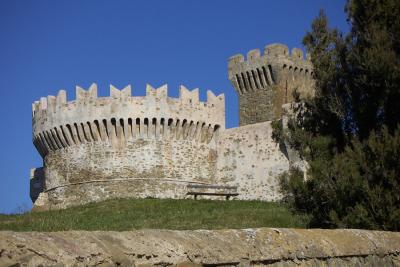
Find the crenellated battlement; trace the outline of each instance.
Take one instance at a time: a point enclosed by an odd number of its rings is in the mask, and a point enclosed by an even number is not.
[[[56,96],[50,95],[46,97],[41,97],[39,101],[35,101],[32,105],[32,114],[33,118],[36,118],[42,114],[51,112],[55,112],[66,107],[69,111],[74,107],[86,105],[91,106],[98,104],[99,106],[103,105],[107,102],[111,102],[117,99],[120,100],[136,100],[134,103],[145,102],[155,98],[162,102],[175,103],[183,105],[188,105],[192,107],[198,106],[203,107],[210,111],[214,109],[218,109],[225,106],[225,102],[224,93],[216,96],[209,89],[207,92],[207,102],[202,102],[200,101],[198,88],[191,90],[182,85],[180,87],[179,94],[179,98],[173,98],[168,96],[168,87],[166,84],[158,88],[154,88],[149,84],[146,85],[146,96],[132,96],[131,84],[120,90],[114,86],[110,85],[110,97],[98,97],[97,90],[97,85],[94,83],[86,90],[79,86],[76,86],[76,100],[67,101],[67,94],[65,90],[60,90]]]
[[[234,55],[229,59],[228,66],[228,70],[229,78],[239,96],[240,108],[240,125],[270,120],[280,116],[282,104],[293,101],[292,97],[295,90],[299,93],[301,97],[312,96],[314,87],[313,72],[313,67],[308,54],[305,59],[302,50],[294,47],[289,54],[289,49],[286,45],[280,44],[271,44],[266,46],[262,55],[259,49],[254,49],[248,52],[246,58],[241,54]]]
[[[200,102],[198,89],[190,90],[183,86],[180,87],[180,98],[169,97],[167,84],[155,89],[149,83],[146,87],[146,96],[132,96],[132,90],[130,84],[121,90],[110,84],[110,97],[97,97],[97,84],[93,84],[86,90],[78,86],[76,86],[76,100],[68,101],[66,90],[60,90],[57,96],[42,97],[39,101],[35,101],[32,106],[33,134],[34,143],[43,158],[51,151],[90,142],[109,141],[117,146],[129,139],[158,139],[171,138],[209,143],[217,130],[225,127],[225,108],[224,95],[215,96],[211,91],[207,91],[207,102]]]
[[[308,54],[305,59],[302,50],[294,47],[290,54],[288,47],[282,44],[270,44],[265,46],[263,56],[259,49],[250,50],[247,54],[246,58],[241,54],[237,54],[231,57],[228,64],[229,78],[237,91],[239,95],[258,89],[265,89],[271,86],[281,83],[284,78],[289,83],[301,87],[308,86],[308,80],[312,80],[313,68]],[[300,80],[301,83],[295,82]]]
[[[301,49],[295,48],[292,49],[291,53],[289,53],[289,48],[283,44],[276,43],[270,44],[265,46],[263,55],[261,55],[260,49],[254,49],[247,52],[247,56],[245,61],[245,57],[241,54],[237,54],[229,58],[229,65],[232,66],[236,64],[245,62],[246,61],[253,61],[257,60],[261,58],[268,58],[272,61],[274,61],[274,58],[279,59],[284,59],[292,61],[292,63],[306,64],[310,63],[310,57],[308,53],[304,59],[303,51]],[[307,66],[312,68],[312,65]],[[275,62],[270,62],[273,63]]]

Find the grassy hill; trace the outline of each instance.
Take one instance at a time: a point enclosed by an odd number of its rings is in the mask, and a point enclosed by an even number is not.
[[[308,217],[291,213],[283,204],[255,201],[218,201],[204,200],[138,199],[116,199],[85,205],[62,210],[20,214],[21,215],[8,215],[0,214],[0,230],[29,231],[53,231],[76,230],[109,230],[122,231],[147,228],[168,229],[211,229],[234,228],[269,227],[282,227],[305,228],[308,222]]]

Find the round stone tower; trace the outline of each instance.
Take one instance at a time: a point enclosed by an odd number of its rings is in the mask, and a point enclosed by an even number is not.
[[[37,208],[60,208],[108,198],[123,197],[134,197],[181,198],[185,197],[185,188],[188,183],[213,183],[216,176],[216,141],[219,131],[225,129],[225,118],[224,95],[216,96],[210,91],[207,92],[207,102],[200,102],[198,89],[190,91],[181,85],[179,98],[168,97],[166,85],[156,89],[147,84],[146,96],[142,97],[131,96],[131,86],[120,90],[110,86],[110,97],[97,97],[97,87],[94,83],[87,91],[76,87],[76,100],[67,101],[66,91],[62,90],[55,96],[40,99],[33,104],[33,142],[43,159],[44,167],[31,170],[31,196]]]

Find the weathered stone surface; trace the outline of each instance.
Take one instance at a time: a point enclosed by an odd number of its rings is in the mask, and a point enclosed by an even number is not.
[[[190,90],[181,85],[179,98],[168,97],[166,85],[156,89],[148,85],[146,89],[146,97],[131,97],[131,86],[118,90],[114,86],[110,86],[110,97],[97,97],[97,87],[94,83],[87,91],[77,86],[76,101],[67,101],[65,91],[61,90],[57,97],[44,98],[33,105],[33,133],[34,143],[44,159],[44,167],[31,170],[31,194],[35,210],[66,207],[109,198],[130,197],[186,198],[185,186],[190,183],[211,184],[216,183],[217,139],[218,131],[225,129],[224,95],[216,96],[211,92],[207,92],[207,102],[200,102],[198,89]]]
[[[97,98],[97,86],[93,85],[86,91],[77,87],[77,100],[67,102],[65,91],[61,90],[57,98],[50,97],[34,104],[33,124],[34,142],[44,159],[44,167],[33,169],[31,173],[31,197],[34,202],[34,210],[42,210],[60,208],[113,198],[144,197],[167,198],[187,198],[187,184],[202,184],[233,185],[238,186],[240,193],[237,199],[277,200],[279,196],[276,176],[288,169],[288,160],[271,138],[271,127],[269,122],[225,130],[224,101],[223,96],[216,96],[209,91],[207,103],[200,102],[197,89],[190,91],[181,86],[181,95],[179,99],[168,98],[166,86],[156,89],[148,86],[146,97],[130,97],[131,90],[129,86],[120,91],[111,85],[110,97]]]
[[[290,55],[285,45],[273,44],[265,47],[264,55],[257,49],[248,52],[246,61],[242,55],[233,56],[229,62],[229,77],[239,95],[240,127],[225,130],[225,100],[223,94],[218,96],[207,90],[207,102],[199,101],[199,89],[189,90],[181,85],[179,98],[168,97],[167,85],[156,89],[147,84],[145,96],[132,96],[132,87],[127,85],[122,91],[110,85],[110,97],[97,97],[97,84],[92,84],[87,91],[77,85],[75,100],[68,101],[66,91],[62,90],[55,96],[44,97],[32,104],[33,142],[43,158],[44,166],[31,170],[31,197],[34,203],[34,210],[60,208],[113,198],[137,197],[174,198],[186,198],[188,184],[200,184],[226,186],[233,185],[238,187],[239,195],[237,199],[277,200],[281,197],[277,178],[283,172],[289,169],[289,165],[301,163],[304,170],[306,165],[295,157],[296,153],[276,144],[271,137],[272,130],[270,121],[282,115],[282,104],[292,101],[292,93],[295,88],[304,96],[313,94],[312,66],[309,59],[304,59],[301,49],[293,49]],[[216,199],[224,197],[212,196]]]
[[[228,230],[210,231],[206,230],[186,231],[148,230],[125,232],[89,232],[79,231],[44,233],[32,232],[0,232],[0,266],[77,266],[192,266],[207,265],[220,266],[224,265],[235,266],[259,266],[263,265],[274,266],[400,266],[400,233],[375,231],[355,230],[329,230],[279,229],[262,228],[258,229]]]
[[[50,201],[48,205],[63,207],[111,198],[128,197],[186,198],[185,186],[189,183],[215,183],[216,161],[215,150],[206,144],[194,142],[190,140],[128,140],[123,148],[115,149],[109,142],[94,142],[50,152],[45,158],[46,176],[50,178],[46,180],[46,193]]]
[[[249,51],[247,55],[246,61],[242,55],[236,55],[230,58],[228,66],[229,78],[239,97],[239,120],[240,126],[250,124],[269,121],[280,117],[282,112],[281,106],[286,103],[293,102],[293,93],[295,90],[299,93],[301,97],[312,96],[314,89],[314,81],[312,77],[313,68],[310,59],[304,59],[303,53],[300,49],[294,48],[290,54],[287,46],[282,44],[272,44],[265,47],[263,56],[258,49]]]
[[[277,178],[281,173],[289,169],[289,160],[283,152],[278,144],[273,141],[272,136],[272,128],[270,122],[256,123],[258,124],[247,125],[236,128],[227,129],[220,133],[218,147],[218,158],[217,162],[218,168],[217,174],[219,184],[226,184],[238,187],[239,196],[235,199],[252,200],[258,200],[275,201],[281,198],[279,191],[279,181]]]

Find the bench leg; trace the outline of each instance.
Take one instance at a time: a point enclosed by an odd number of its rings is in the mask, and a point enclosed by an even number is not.
[[[197,195],[194,195],[194,200],[197,200]]]
[[[229,200],[230,196],[228,194],[226,197],[227,202]]]

